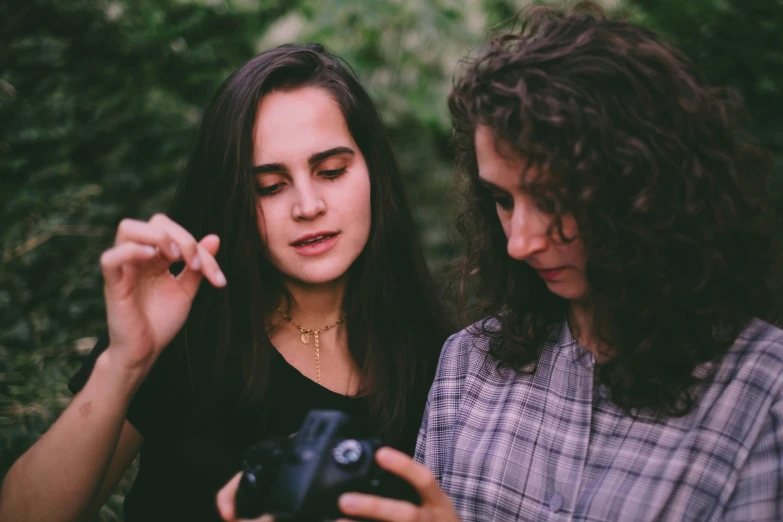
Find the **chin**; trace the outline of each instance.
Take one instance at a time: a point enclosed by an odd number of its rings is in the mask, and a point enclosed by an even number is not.
[[[550,285],[549,288],[551,292],[558,296],[570,301],[580,301],[586,299],[587,292],[585,288],[574,286],[557,288],[553,286],[555,285]]]
[[[351,265],[341,266],[316,266],[295,272],[286,272],[285,275],[292,280],[309,285],[321,285],[334,282],[344,277]]]

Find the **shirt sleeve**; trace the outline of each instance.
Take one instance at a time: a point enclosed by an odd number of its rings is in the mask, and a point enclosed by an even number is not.
[[[171,410],[171,401],[173,397],[174,347],[170,346],[164,350],[135,394],[128,408],[126,418],[140,433],[146,442],[162,430],[169,429],[173,418]],[[83,361],[82,365],[70,380],[67,387],[73,394],[77,394],[85,385],[89,379],[98,358],[109,346],[109,339],[108,332],[104,332],[99,338],[92,350]]]
[[[451,456],[451,441],[467,370],[467,346],[472,336],[464,331],[451,336],[444,345],[433,384],[430,390],[421,427],[419,432],[414,459],[424,464],[440,483]]]
[[[724,522],[754,521],[783,521],[783,398],[779,397],[770,410],[766,421],[740,473],[736,487],[724,514]]]

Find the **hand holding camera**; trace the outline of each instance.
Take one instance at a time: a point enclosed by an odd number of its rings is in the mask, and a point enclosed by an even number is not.
[[[235,478],[218,494],[218,507],[223,518],[229,521],[269,514],[277,521],[290,520],[333,520],[350,515],[353,520],[422,520],[457,521],[453,508],[429,471],[406,455],[390,448],[380,449],[379,439],[361,437],[359,428],[341,411],[314,410],[309,413],[296,436],[290,439],[272,439],[261,442],[247,452],[243,473]]]

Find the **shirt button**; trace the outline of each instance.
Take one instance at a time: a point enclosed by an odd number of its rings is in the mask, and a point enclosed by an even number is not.
[[[559,511],[562,507],[563,503],[563,497],[559,493],[555,493],[549,500],[549,507],[551,511],[555,513]]]
[[[604,384],[600,384],[598,390],[598,394],[600,398],[605,399],[609,396],[609,391],[608,387]]]

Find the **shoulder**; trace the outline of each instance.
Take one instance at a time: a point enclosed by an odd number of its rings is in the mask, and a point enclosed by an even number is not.
[[[498,320],[492,317],[487,317],[470,325],[449,337],[446,341],[443,348],[441,358],[448,357],[458,357],[472,354],[485,355],[488,353],[494,334],[500,334],[500,324]]]
[[[760,319],[752,319],[738,336],[718,365],[716,376],[718,381],[735,389],[742,389],[757,403],[765,398],[775,401],[780,400],[783,393],[783,330]]]
[[[746,369],[758,377],[778,381],[783,380],[783,330],[773,325],[759,319],[753,319],[739,335],[726,355],[726,361],[729,366]]]
[[[490,346],[493,341],[493,334],[500,333],[500,323],[495,318],[489,317],[476,322],[452,335],[447,339],[442,349],[436,379],[453,378],[463,378],[469,372],[471,367],[484,367],[492,358],[489,352]]]
[[[771,358],[781,364],[783,364],[783,329],[757,318],[753,318],[740,333],[735,341],[731,351],[735,351],[746,354],[753,354]]]

